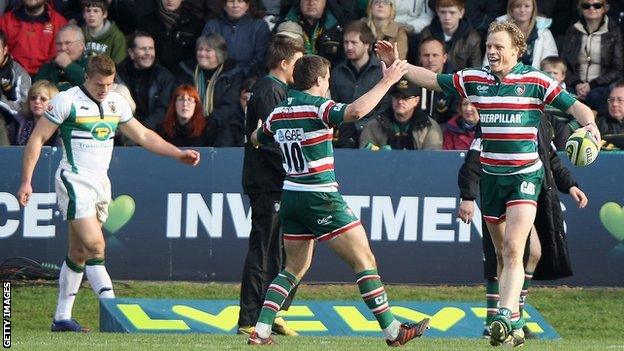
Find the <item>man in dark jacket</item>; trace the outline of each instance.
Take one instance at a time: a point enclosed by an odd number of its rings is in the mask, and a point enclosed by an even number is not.
[[[139,29],[143,30],[151,34],[155,38],[157,56],[159,63],[169,70],[175,68],[179,62],[194,55],[195,41],[200,34],[205,22],[193,13],[193,8],[185,1],[179,1],[167,2],[159,0],[155,0],[153,12],[139,20]]]
[[[530,284],[532,279],[545,280],[552,280],[571,276],[572,273],[565,236],[564,221],[557,190],[571,195],[581,208],[586,206],[587,200],[585,194],[581,191],[568,170],[563,165],[551,143],[554,133],[552,127],[546,116],[542,116],[542,120],[538,134],[539,155],[545,169],[545,177],[538,200],[538,209],[534,225],[530,233],[525,251],[526,262],[525,269],[525,279],[520,299],[520,307],[524,305]],[[470,223],[474,213],[474,202],[480,190],[479,184],[482,170],[479,159],[481,148],[480,128],[478,128],[477,135],[459,171],[458,179],[461,201],[457,216],[466,223]],[[489,325],[496,314],[499,297],[498,293],[497,262],[502,260],[501,253],[495,251],[487,226],[482,226],[484,261],[484,275],[486,280],[487,314],[484,335],[489,337]]]
[[[454,94],[448,94],[443,91],[430,90],[422,88],[420,105],[422,109],[439,124],[447,123],[457,112],[459,102],[457,98]],[[430,37],[423,40],[420,45],[419,56],[419,63],[425,68],[438,74],[455,72],[447,59],[448,57],[445,46],[443,41],[434,37]]]
[[[298,5],[294,5],[286,15],[285,21],[291,21],[300,24],[304,31],[304,45],[308,54],[316,54],[327,58],[334,66],[343,59],[343,54],[341,46],[342,38],[342,29],[336,16],[326,5],[326,0],[299,0]]]
[[[277,144],[255,148],[250,143],[246,143],[245,147],[242,182],[244,191],[250,198],[252,213],[252,226],[249,238],[249,247],[244,266],[240,296],[239,333],[251,334],[260,312],[269,283],[274,279],[283,267],[281,225],[279,219],[279,211],[282,187],[285,174],[280,153]],[[292,84],[294,64],[305,52],[301,42],[295,39],[276,35],[268,45],[267,66],[270,70],[269,74],[258,80],[252,88],[250,101],[248,102],[246,118],[246,136],[249,141],[252,133],[257,127],[259,119],[264,121],[278,104],[287,97],[288,84]],[[276,332],[293,336],[293,332],[282,320],[277,319],[273,327]],[[294,295],[292,292],[282,308],[287,310]]]
[[[117,70],[117,76],[120,81],[127,86],[137,106],[136,113],[137,119],[148,128],[155,130],[157,125],[163,121],[174,86],[174,79],[172,75],[166,68],[155,62],[155,45],[153,36],[148,33],[139,31],[134,33],[129,40],[128,56],[119,66]]]
[[[380,62],[371,51],[375,38],[370,28],[362,20],[349,23],[345,28],[343,38],[343,45],[346,58],[331,71],[330,90],[332,99],[346,103],[351,103],[374,87],[382,79],[382,71]],[[371,118],[384,113],[390,106],[390,98],[386,95],[378,105],[368,115],[353,123],[345,123],[334,129],[334,146],[338,148],[357,148],[359,136],[362,130]]]
[[[597,124],[598,128],[602,134],[624,134],[624,82],[619,82],[611,91],[609,97],[607,100],[608,104],[608,113],[599,113],[599,117],[597,119]]]

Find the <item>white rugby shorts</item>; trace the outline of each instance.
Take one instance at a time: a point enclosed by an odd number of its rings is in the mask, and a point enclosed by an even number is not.
[[[55,187],[57,198],[57,204],[65,220],[72,220],[96,215],[101,224],[105,222],[108,216],[108,206],[111,201],[111,185],[109,180],[107,174],[87,173],[89,174],[77,174],[67,170],[59,168],[56,173],[55,178]]]

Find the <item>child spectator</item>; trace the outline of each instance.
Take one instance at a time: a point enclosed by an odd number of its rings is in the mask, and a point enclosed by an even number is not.
[[[84,22],[82,29],[85,39],[85,46],[86,44],[85,55],[88,57],[98,54],[105,54],[112,58],[117,65],[127,57],[127,48],[125,36],[113,21],[107,19],[108,15],[108,1],[104,0],[82,0],[82,10]]]
[[[442,0],[436,2],[436,15],[431,24],[423,29],[421,35],[421,41],[430,37],[435,37],[445,44],[449,62],[454,68],[459,70],[469,67],[481,67],[481,40],[479,35],[472,27],[468,20],[464,18],[465,8],[465,0]]]
[[[557,150],[564,150],[567,139],[576,129],[581,128],[581,125],[570,115],[549,105],[546,105],[544,111],[553,127],[555,134],[553,142]],[[566,77],[567,67],[565,62],[562,58],[551,56],[543,59],[541,63],[540,69],[549,74],[565,89],[567,88],[565,81]]]

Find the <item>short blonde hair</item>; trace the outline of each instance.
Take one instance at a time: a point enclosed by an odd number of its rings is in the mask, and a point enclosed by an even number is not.
[[[561,69],[562,73],[565,75],[567,72],[567,65],[564,59],[561,58],[557,56],[548,56],[543,59],[540,63],[540,68],[541,70],[545,70],[547,66],[549,66]]]
[[[51,100],[59,91],[55,85],[51,82],[47,80],[41,80],[32,84],[28,91],[27,98],[29,100],[33,97],[41,94],[46,95]],[[30,113],[29,104],[25,104],[25,112]]]
[[[526,44],[524,35],[520,29],[512,22],[508,20],[503,21],[495,21],[491,23],[488,29],[488,36],[493,33],[500,32],[505,32],[509,35],[511,39],[512,45],[518,49],[518,57],[521,57],[527,49],[527,44]]]

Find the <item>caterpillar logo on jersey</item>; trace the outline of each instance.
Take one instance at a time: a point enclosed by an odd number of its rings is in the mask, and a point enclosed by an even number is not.
[[[530,182],[524,181],[521,183],[520,190],[521,192],[525,194],[531,195],[535,195],[535,184],[534,184]]]
[[[105,141],[109,139],[111,134],[113,130],[111,125],[108,123],[104,121],[100,121],[100,122],[95,123],[91,129],[91,133],[94,139],[101,141]]]
[[[476,89],[478,90],[476,91],[483,92],[487,92],[489,89],[489,87],[484,85],[478,85]]]

